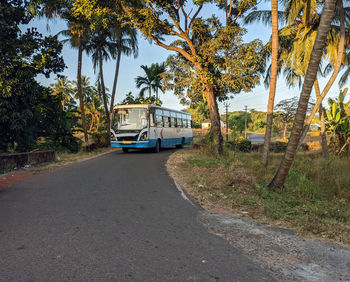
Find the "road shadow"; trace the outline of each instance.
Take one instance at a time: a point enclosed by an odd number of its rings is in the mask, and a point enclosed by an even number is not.
[[[166,154],[178,151],[179,150],[183,150],[181,149],[169,147],[164,147],[166,148],[161,148],[160,152],[158,153],[156,153],[152,150],[154,149],[130,149],[129,152],[125,153],[121,150],[116,151],[115,153],[118,154],[122,154],[126,155],[131,154],[147,154],[145,155],[152,154]]]

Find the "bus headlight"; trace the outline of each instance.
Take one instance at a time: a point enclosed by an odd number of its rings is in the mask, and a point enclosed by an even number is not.
[[[140,136],[139,140],[142,141],[147,140],[147,132],[143,132]]]

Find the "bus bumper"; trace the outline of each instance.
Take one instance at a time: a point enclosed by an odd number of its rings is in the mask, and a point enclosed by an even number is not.
[[[152,140],[140,141],[131,141],[127,142],[119,141],[111,141],[111,147],[114,148],[154,148],[156,145],[156,139]]]

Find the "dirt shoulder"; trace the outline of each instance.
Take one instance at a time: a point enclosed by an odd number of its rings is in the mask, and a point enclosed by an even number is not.
[[[111,152],[117,150],[113,148],[102,148],[92,152],[81,152],[76,154],[62,153],[57,153],[57,161],[49,163],[45,163],[34,166],[28,166],[10,171],[0,175],[0,191],[5,188],[11,186],[16,183],[20,182],[35,175],[45,172],[54,170],[55,169],[72,163],[79,162],[94,158]]]
[[[224,238],[241,251],[266,269],[279,281],[350,281],[350,249],[346,247],[322,240],[302,237],[294,230],[285,228],[288,224],[259,217],[253,213],[259,208],[250,203],[253,208],[244,210],[239,206],[228,205],[226,199],[228,194],[222,193],[216,194],[207,189],[203,185],[198,178],[192,177],[198,168],[194,166],[188,171],[188,175],[184,175],[184,167],[187,156],[182,150],[170,155],[167,165],[168,172],[190,197],[199,203],[205,209],[198,214],[198,220],[207,227],[208,231]],[[235,172],[240,175],[242,182],[240,189],[249,182],[251,177],[239,170]],[[224,174],[214,180],[219,182],[226,178]],[[204,171],[207,175],[211,173],[210,169]],[[211,197],[215,197],[215,201],[210,201]],[[231,185],[239,186],[237,182]],[[213,187],[218,183],[212,183]],[[190,180],[195,178],[195,181]]]

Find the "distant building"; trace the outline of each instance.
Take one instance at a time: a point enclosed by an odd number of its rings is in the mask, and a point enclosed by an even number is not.
[[[204,120],[201,124],[201,127],[202,129],[206,129],[210,128],[211,124],[211,121],[208,119]],[[226,124],[221,120],[220,119],[220,124],[221,128],[225,128],[226,126]]]

